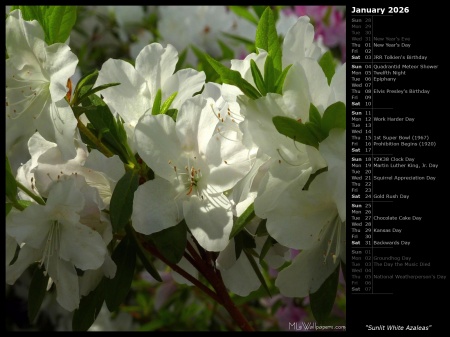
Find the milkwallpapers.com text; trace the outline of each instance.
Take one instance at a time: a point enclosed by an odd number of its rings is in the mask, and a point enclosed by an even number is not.
[[[289,322],[288,325],[288,330],[293,331],[322,331],[320,330],[327,331],[346,331],[346,326],[344,325],[319,325],[315,322]]]

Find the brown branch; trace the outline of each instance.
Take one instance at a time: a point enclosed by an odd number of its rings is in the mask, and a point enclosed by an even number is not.
[[[209,296],[213,299],[219,303],[222,303],[221,299],[212,290],[208,288],[194,277],[178,266],[174,264],[169,261],[163,256],[152,246],[147,243],[143,243],[143,247],[156,257],[166,264],[172,269],[179,274],[191,282]]]
[[[216,291],[217,295],[221,300],[217,302],[223,306],[238,325],[241,330],[246,331],[254,331],[253,327],[249,323],[233,302],[230,297],[227,289],[223,282],[220,271],[213,266],[211,254],[205,250],[200,246],[198,246],[201,255],[207,258],[203,259],[196,253],[194,248],[188,243],[187,247],[190,253],[192,254],[199,271],[210,283]]]

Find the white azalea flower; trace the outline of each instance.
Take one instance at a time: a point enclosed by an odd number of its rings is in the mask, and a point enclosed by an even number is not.
[[[158,29],[164,42],[175,46],[180,52],[192,44],[216,58],[222,54],[217,40],[222,37],[221,32],[231,30],[233,23],[233,15],[223,6],[158,6],[159,14]],[[188,63],[196,65],[197,57],[189,50],[186,60]]]
[[[136,59],[135,68],[129,63],[122,60],[110,59],[104,63],[99,73],[95,86],[110,83],[122,83],[119,85],[105,89],[101,93],[109,107],[121,116],[125,122],[125,127],[130,139],[130,147],[134,148],[133,142],[133,131],[140,117],[146,113],[150,115],[158,89],[162,91],[162,102],[165,102],[167,98],[176,92],[177,94],[170,107],[178,110],[183,102],[201,89],[206,78],[204,72],[199,72],[193,69],[183,69],[174,73],[178,58],[177,50],[171,45],[164,47],[158,43],[152,43],[142,49]]]
[[[223,193],[233,187],[250,169],[248,150],[238,141],[236,132],[230,131],[222,133],[217,132],[218,118],[211,106],[214,101],[199,96],[186,101],[179,110],[176,124],[168,115],[144,115],[136,126],[135,136],[139,155],[156,174],[155,179],[147,182],[139,187],[134,196],[132,220],[134,228],[141,233],[150,234],[175,225],[184,218],[191,232],[203,248],[210,251],[220,251],[226,247],[233,222],[231,204]]]
[[[39,195],[46,197],[50,186],[63,174],[69,175],[74,174],[82,175],[86,180],[87,184],[96,188],[101,197],[103,202],[108,206],[115,186],[117,182],[125,173],[124,165],[117,156],[107,158],[97,150],[92,150],[89,152],[84,144],[76,140],[76,155],[73,159],[65,160],[59,147],[54,143],[46,141],[39,133],[35,133],[30,139],[28,143],[29,151],[31,155],[31,159],[19,168],[16,178],[21,183],[30,190]],[[32,200],[24,193],[20,192],[21,197],[28,200]]]
[[[307,191],[291,191],[289,196],[285,195],[279,199],[282,204],[288,197],[294,199],[297,204],[295,209],[291,208],[290,214],[279,212],[275,218],[281,223],[289,221],[291,217],[296,216],[296,234],[292,230],[277,234],[286,241],[288,235],[295,235],[298,244],[291,247],[303,249],[290,266],[280,272],[276,284],[283,295],[293,297],[304,297],[315,292],[338,265],[340,259],[345,263],[346,213],[345,204],[346,200],[345,177],[345,130],[331,129],[329,137],[320,144],[320,149],[326,159],[329,170],[317,176],[312,182]]]
[[[71,52],[68,45],[61,43],[56,43],[49,46],[45,43],[43,30],[37,21],[24,21],[20,10],[13,10],[6,20],[6,49],[9,57],[6,61],[6,115],[8,127],[6,137],[6,145],[7,153],[16,143],[28,139],[37,129],[45,139],[57,143],[66,159],[73,158],[75,154],[74,139],[77,122],[71,109],[65,98],[67,91],[66,85],[69,77],[73,75],[78,61],[76,55]]]
[[[95,189],[88,186],[82,177],[73,175],[62,177],[51,186],[45,205],[32,204],[21,212],[12,214],[6,229],[7,233],[23,246],[15,263],[6,268],[6,282],[12,285],[28,266],[36,261],[40,261],[40,266],[44,265],[47,272],[56,286],[58,303],[67,310],[72,311],[78,307],[80,297],[77,273],[74,267],[84,270],[97,269],[101,267],[107,254],[106,244],[95,226],[103,227],[102,219],[98,217],[96,225],[92,221],[102,208],[102,203]]]
[[[261,283],[248,258],[244,252],[241,253],[238,259],[236,259],[235,246],[235,241],[231,240],[225,249],[220,252],[216,261],[216,266],[221,272],[224,283],[228,290],[240,296],[246,296],[260,287]],[[276,243],[269,249],[264,258],[270,267],[277,268],[281,266],[286,260],[289,249]],[[255,251],[260,254],[267,237],[258,237],[254,235],[261,219],[255,217],[246,228],[250,234],[254,236],[256,246]],[[258,268],[262,271],[259,263]]]

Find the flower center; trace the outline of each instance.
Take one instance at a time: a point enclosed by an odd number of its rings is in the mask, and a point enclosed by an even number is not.
[[[197,161],[197,156],[193,156],[192,165],[189,155],[187,161],[187,165],[185,165],[184,170],[182,168],[181,170],[175,165],[173,165],[172,160],[168,160],[168,164],[172,167],[176,174],[176,177],[182,188],[181,190],[175,198],[175,199],[179,198],[183,194],[190,196],[195,191],[198,197],[202,199],[204,198],[199,188],[198,184],[202,177],[202,173],[201,169],[199,165],[195,166],[195,162]]]
[[[29,71],[25,71],[23,75],[13,75],[8,84],[7,98],[6,102],[7,112],[7,118],[16,118],[29,109],[38,98],[41,97],[46,101],[47,99],[42,94],[50,94],[49,90],[50,82],[40,79],[32,79],[32,73]],[[33,114],[33,118],[37,118],[39,116],[46,104],[43,104],[41,108],[36,110]]]
[[[58,253],[60,246],[60,240],[61,230],[59,221],[53,220],[51,226],[47,236],[47,240],[44,248],[43,255],[41,262],[39,266],[41,267],[45,263],[47,270],[50,260],[54,253]],[[48,273],[46,269],[45,275]]]

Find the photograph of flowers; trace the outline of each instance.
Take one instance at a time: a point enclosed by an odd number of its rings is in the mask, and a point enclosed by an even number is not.
[[[346,331],[346,6],[6,6],[6,130],[6,330],[15,331]]]

